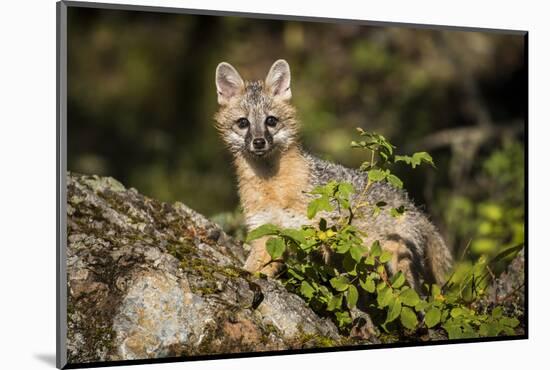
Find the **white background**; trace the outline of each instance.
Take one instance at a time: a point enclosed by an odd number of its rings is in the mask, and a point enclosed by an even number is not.
[[[11,0],[2,3],[0,23],[0,90],[2,95],[0,101],[0,339],[1,369],[34,369],[54,367],[55,347],[55,90],[55,36],[55,0]],[[548,154],[549,99],[547,93],[549,79],[550,49],[548,10],[544,8],[545,1],[440,1],[368,1],[364,0],[312,1],[285,0],[269,1],[226,0],[178,1],[129,0],[134,4],[347,18],[434,24],[529,30],[529,172],[530,339],[521,341],[362,351],[322,354],[285,356],[140,366],[132,369],[278,369],[285,368],[322,369],[367,368],[416,369],[461,369],[465,368],[510,369],[546,366],[543,351],[549,348],[550,247],[545,232],[548,209]]]

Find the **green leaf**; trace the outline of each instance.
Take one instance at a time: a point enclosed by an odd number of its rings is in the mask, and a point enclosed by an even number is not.
[[[435,167],[435,165],[431,156],[426,152],[416,152],[418,153],[414,153],[412,157],[411,156],[401,155],[396,155],[395,158],[395,162],[398,162],[402,161],[410,165],[413,169],[417,166],[424,162],[431,165],[431,166]]]
[[[414,159],[419,162],[419,163],[424,162],[434,167],[435,167],[435,165],[431,156],[431,155],[426,152],[418,152],[413,154],[413,159]]]
[[[420,298],[418,294],[414,289],[410,288],[403,290],[400,294],[400,298],[404,304],[413,307],[417,305],[420,301]]]
[[[504,334],[509,336],[514,335],[516,334],[514,330],[512,328],[505,326],[501,328],[503,329],[501,330],[505,333]]]
[[[373,216],[375,216],[376,217],[387,204],[387,203],[383,201],[380,201],[376,203],[373,208]]]
[[[396,208],[391,208],[390,213],[391,216],[395,218],[395,217],[399,217],[403,215],[405,211],[405,209],[403,205]]]
[[[350,254],[353,259],[357,262],[360,262],[361,258],[365,255],[365,249],[360,245],[353,245],[350,249]]]
[[[311,284],[304,280],[305,281],[302,281],[300,289],[300,293],[305,297],[308,298],[312,298],[315,292],[315,290],[311,285]]]
[[[355,189],[353,185],[351,183],[345,182],[343,182],[338,185],[338,192],[340,196],[347,198],[352,194],[355,193]]]
[[[304,276],[299,272],[293,268],[288,268],[287,272],[295,278],[301,281],[304,280]]]
[[[477,330],[467,323],[466,323],[462,325],[462,338],[478,338],[479,336],[479,334]]]
[[[249,242],[251,241],[267,235],[276,235],[278,232],[279,228],[276,226],[272,224],[265,224],[249,232],[246,241]]]
[[[448,334],[449,339],[457,339],[462,338],[462,330],[461,326],[455,323],[448,322],[443,325],[442,326]]]
[[[441,293],[441,288],[436,284],[432,284],[431,287],[431,296],[434,298],[438,297]]]
[[[373,242],[369,251],[369,255],[373,256],[374,257],[379,257],[382,252],[380,244],[378,240],[377,240]]]
[[[310,219],[314,218],[317,213],[321,211],[329,211],[329,212],[333,210],[333,206],[330,203],[330,199],[325,195],[311,201],[308,205],[307,212],[307,217]]]
[[[387,177],[387,181],[392,185],[395,187],[400,189],[403,188],[403,184],[402,180],[397,177],[396,175],[392,174],[388,174]]]
[[[279,238],[271,238],[267,241],[266,245],[266,249],[272,258],[273,259],[277,259],[281,257],[285,251],[286,247],[283,239]]]
[[[298,244],[304,244],[306,241],[304,233],[304,231],[300,229],[284,229],[280,231],[280,235],[284,236],[294,241]]]
[[[348,308],[351,309],[355,307],[357,303],[358,299],[358,292],[357,288],[353,285],[350,285],[348,289],[346,299],[347,297]]]
[[[326,195],[332,194],[333,193],[336,186],[337,182],[332,180],[333,181],[330,181],[324,185],[320,185],[315,187],[311,192],[311,194]]]
[[[349,284],[349,280],[344,276],[339,276],[331,279],[330,278],[330,283],[335,290],[339,291],[343,291],[347,290],[350,285]]]
[[[441,312],[438,308],[432,307],[426,312],[425,319],[426,326],[429,328],[433,327],[439,323],[441,319]]]
[[[415,329],[418,323],[418,320],[416,315],[414,311],[410,308],[406,306],[403,306],[400,315],[400,320],[403,326],[408,329],[411,330]]]
[[[337,319],[339,327],[344,327],[348,325],[352,322],[351,318],[348,312],[346,311],[342,312],[336,312],[335,315]]]
[[[388,251],[383,251],[379,258],[380,262],[383,264],[389,262],[392,258],[392,253]]]
[[[410,164],[412,160],[412,157],[405,155],[395,155],[395,159],[393,160],[397,163],[398,162],[404,162],[408,164]]]
[[[375,262],[374,256],[373,256],[369,254],[368,256],[367,254],[367,257],[364,262],[365,264],[370,266],[374,266]]]
[[[479,327],[479,334],[482,336],[488,336],[489,331],[489,327],[486,323],[482,323]]]
[[[450,314],[452,318],[458,318],[458,317],[467,315],[467,311],[464,309],[460,307],[456,307],[452,309]]]
[[[492,322],[488,323],[488,329],[487,336],[496,336],[500,334],[502,327],[501,329],[501,325],[498,324],[500,323],[495,322]]]
[[[378,292],[377,301],[379,307],[382,308],[388,306],[394,297],[393,296],[392,289],[388,287],[385,287],[385,288]]]
[[[442,309],[441,316],[441,321],[444,322],[448,319],[449,314],[449,310],[447,309]]]
[[[385,323],[388,323],[393,321],[399,317],[401,313],[402,309],[401,301],[398,299],[396,299],[390,304]]]
[[[517,327],[519,324],[520,323],[518,319],[513,317],[503,317],[500,319],[500,323],[503,325],[513,328]]]
[[[523,243],[519,244],[519,245],[505,249],[494,257],[493,257],[489,263],[489,264],[493,264],[503,259],[510,258],[512,258],[516,254],[522,249],[523,249],[524,245]]]
[[[400,288],[404,284],[406,280],[404,275],[400,270],[398,273],[393,276],[391,280],[391,284],[394,289],[396,289]]]
[[[337,254],[343,254],[347,253],[350,248],[350,243],[348,242],[342,242],[338,244],[337,244],[335,249]]]
[[[331,298],[328,303],[327,308],[328,311],[333,311],[341,308],[343,296],[342,294],[339,294],[332,297]]]
[[[423,300],[419,300],[419,301],[414,307],[417,312],[424,311],[430,304],[427,302]]]
[[[329,290],[325,285],[319,285],[318,288],[318,290],[321,294],[323,296],[326,298],[330,298],[332,297],[332,293]],[[326,300],[325,302],[327,302]]]
[[[380,294],[381,291],[388,287],[385,281],[381,281],[377,284],[376,289],[376,291]]]
[[[373,293],[375,290],[375,285],[374,281],[371,277],[367,277],[364,281],[360,280],[359,281],[361,287],[366,291],[370,293]]]
[[[373,169],[368,172],[368,179],[373,182],[376,182],[384,180],[386,178],[387,174],[385,171],[378,169]]]
[[[494,308],[491,314],[492,317],[495,318],[500,318],[502,316],[502,312],[503,310],[502,306],[498,306]]]

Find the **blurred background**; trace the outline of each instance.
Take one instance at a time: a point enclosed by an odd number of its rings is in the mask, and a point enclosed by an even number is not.
[[[431,30],[423,29],[187,15],[92,9],[69,7],[68,90],[68,167],[70,171],[111,176],[149,196],[168,202],[180,201],[217,221],[231,234],[242,237],[243,231],[231,158],[213,126],[213,116],[217,108],[214,75],[216,65],[223,60],[232,63],[245,79],[263,79],[274,60],[284,57],[291,65],[293,99],[301,120],[304,147],[318,156],[353,167],[362,163],[364,154],[348,147],[357,126],[383,134],[396,145],[400,154],[427,150],[434,158],[437,169],[425,168],[397,171],[417,204],[421,204],[441,231],[457,257],[472,260],[482,254],[493,255],[524,240],[524,169],[527,84],[524,37],[513,34]]]

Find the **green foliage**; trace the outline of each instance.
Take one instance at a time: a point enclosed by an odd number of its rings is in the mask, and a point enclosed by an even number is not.
[[[431,166],[435,167],[435,165],[431,156],[426,152],[418,152],[413,154],[413,156],[399,155],[395,156],[395,161],[397,162],[402,161],[410,165],[414,169],[423,162],[424,162],[431,165]]]
[[[479,258],[484,257],[490,259],[511,248],[523,244],[525,236],[524,223],[525,214],[524,183],[524,148],[522,144],[509,142],[495,150],[484,160],[479,163],[480,172],[474,180],[477,185],[474,191],[470,190],[465,195],[458,192],[454,194],[442,193],[440,201],[444,206],[443,216],[449,228],[449,239],[453,244],[461,246],[459,253],[459,261],[456,267],[454,279],[459,280],[464,279],[465,275],[474,268]],[[505,258],[494,263],[492,268],[495,275],[503,271],[507,264],[515,255],[510,254]],[[486,281],[479,284],[486,285]]]
[[[350,195],[356,191],[350,183],[337,183],[336,181],[332,181],[324,186],[319,186],[313,189],[311,193],[319,196],[308,204],[307,217],[310,219],[314,218],[319,211],[326,211],[331,212],[334,208],[332,204],[330,200],[334,200],[338,206],[349,210],[350,202]]]
[[[485,285],[491,265],[507,258],[518,251],[518,247],[509,249],[491,259],[481,258],[469,269],[453,275],[443,287],[433,285],[423,287],[426,294],[421,296],[409,283],[401,271],[392,276],[387,267],[393,256],[389,251],[383,249],[377,240],[367,247],[363,241],[366,235],[350,223],[357,207],[354,203],[364,201],[361,197],[372,183],[378,181],[390,181],[391,165],[397,162],[404,162],[414,168],[423,162],[434,166],[430,156],[426,152],[416,153],[411,156],[394,156],[395,147],[382,136],[361,131],[360,136],[366,139],[359,142],[352,142],[352,146],[370,151],[371,159],[360,167],[369,171],[368,183],[359,195],[351,184],[332,181],[323,186],[318,186],[311,192],[313,199],[308,208],[308,218],[318,220],[314,226],[306,225],[299,229],[286,229],[271,225],[264,225],[250,232],[247,241],[268,236],[267,249],[273,260],[278,260],[284,253],[286,270],[281,278],[286,287],[302,297],[319,314],[331,316],[343,332],[349,331],[352,325],[351,310],[360,304],[362,310],[381,313],[374,316],[378,326],[388,333],[413,333],[423,328],[444,331],[450,339],[513,334],[519,322],[516,318],[505,316],[499,306],[487,313],[474,309],[476,303],[483,297]],[[328,250],[336,255],[341,264],[326,264],[320,256]],[[337,220],[321,217],[321,211],[336,211],[340,216]],[[407,211],[402,207],[391,209],[392,216],[398,217]],[[380,202],[374,205],[382,210],[385,205]]]

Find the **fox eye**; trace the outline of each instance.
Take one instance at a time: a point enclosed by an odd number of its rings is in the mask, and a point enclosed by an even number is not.
[[[237,124],[240,129],[244,129],[248,127],[249,127],[250,123],[248,119],[243,117],[244,118],[240,118],[237,120]]]
[[[265,121],[265,123],[267,126],[274,127],[277,125],[278,121],[278,119],[277,118],[272,116],[268,116]]]

